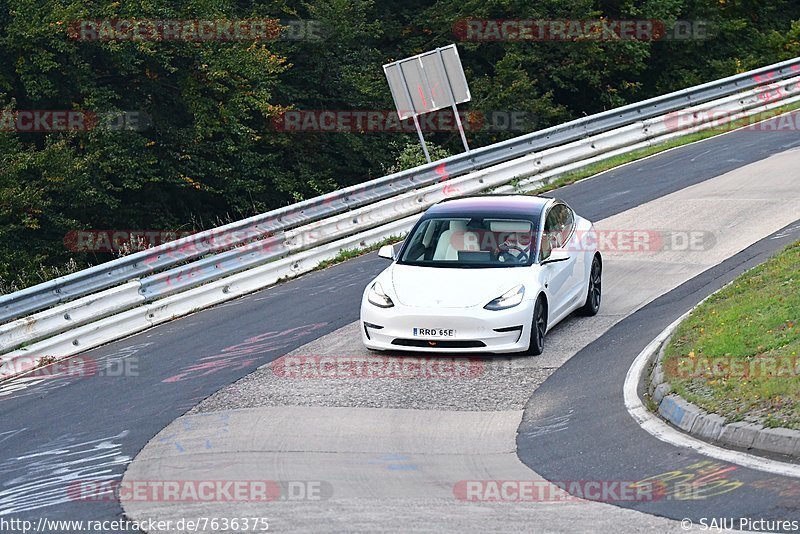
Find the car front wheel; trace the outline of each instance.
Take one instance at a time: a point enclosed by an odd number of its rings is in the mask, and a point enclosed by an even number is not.
[[[547,327],[547,308],[545,299],[540,296],[537,300],[534,308],[529,347],[525,354],[534,356],[539,355],[543,352],[545,334]]]
[[[598,256],[595,256],[592,263],[589,280],[586,302],[579,311],[581,315],[589,316],[593,316],[597,314],[600,306],[602,291],[602,265]]]

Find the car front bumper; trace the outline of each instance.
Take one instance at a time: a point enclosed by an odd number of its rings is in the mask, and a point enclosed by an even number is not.
[[[482,352],[509,353],[527,350],[529,343],[535,301],[525,300],[517,306],[506,310],[492,311],[481,307],[457,308],[425,308],[409,307],[397,304],[390,308],[380,308],[364,300],[361,309],[361,334],[364,345],[368,348],[376,350],[391,350],[434,353],[478,353]],[[455,330],[454,337],[444,337],[425,332],[425,330]]]

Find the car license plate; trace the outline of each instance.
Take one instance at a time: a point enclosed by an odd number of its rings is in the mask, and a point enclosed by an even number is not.
[[[416,337],[447,338],[452,338],[456,336],[456,330],[452,329],[424,328],[413,328],[413,336]]]

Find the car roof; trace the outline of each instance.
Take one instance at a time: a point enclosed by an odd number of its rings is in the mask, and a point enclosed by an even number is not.
[[[444,200],[436,204],[427,210],[424,216],[463,215],[517,216],[527,218],[538,217],[543,207],[554,199],[546,197],[527,195],[475,195],[471,196],[456,197]]]

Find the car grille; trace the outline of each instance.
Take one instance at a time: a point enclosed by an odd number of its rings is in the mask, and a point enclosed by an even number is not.
[[[433,340],[407,339],[397,338],[392,341],[392,345],[412,347],[422,347],[435,349],[454,348],[475,348],[486,347],[486,344],[480,341],[470,340]]]

